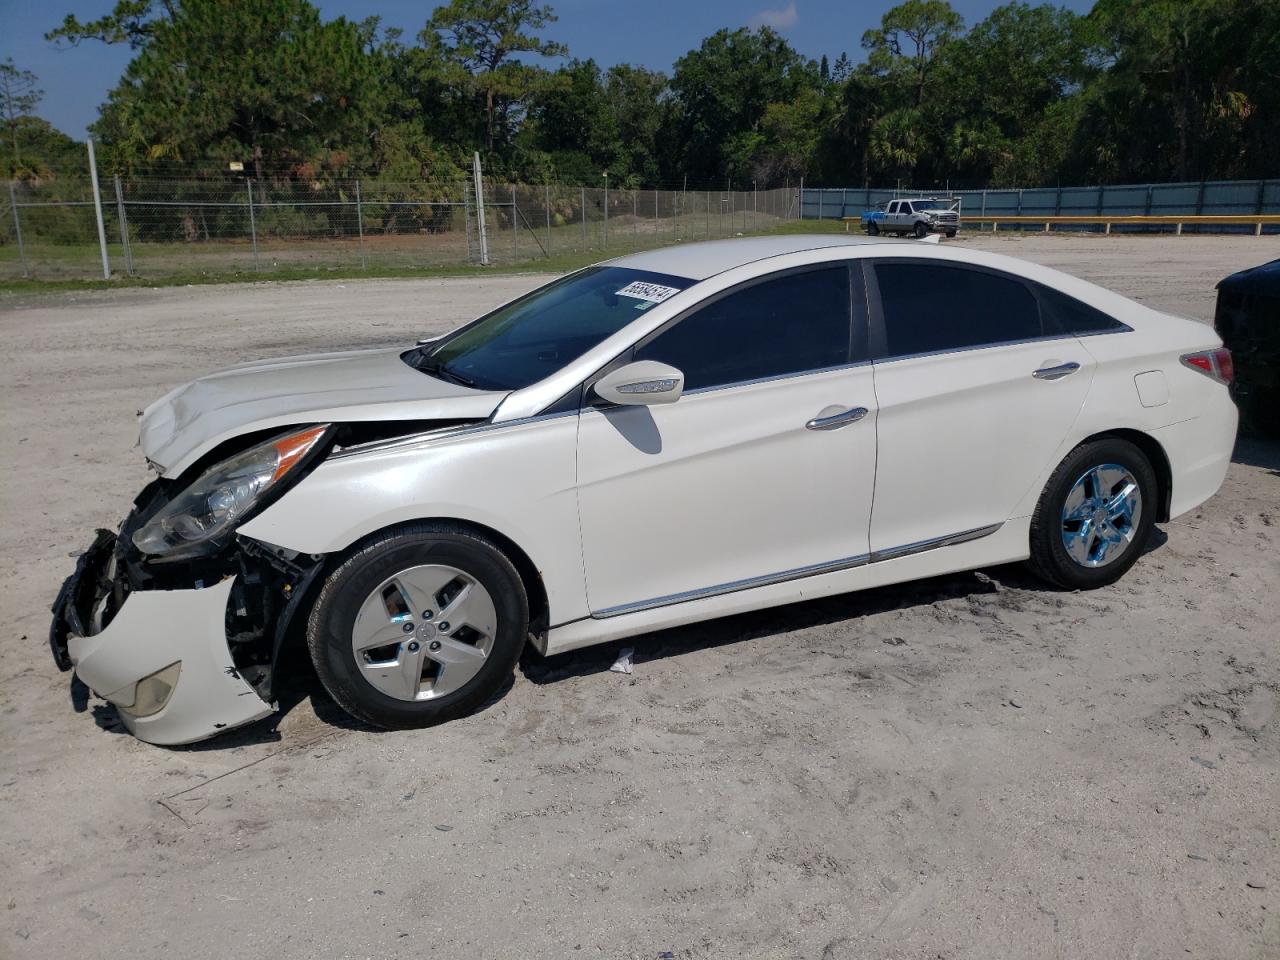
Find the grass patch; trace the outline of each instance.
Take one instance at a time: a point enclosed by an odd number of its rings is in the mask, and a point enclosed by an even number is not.
[[[109,280],[86,277],[53,277],[46,279],[0,279],[0,294],[28,294],[239,283],[338,280],[488,276],[533,273],[564,273],[618,256],[677,245],[668,239],[654,244],[619,230],[618,244],[609,248],[561,252],[545,257],[507,261],[484,267],[466,264],[422,266],[370,263],[366,270],[354,263],[335,265],[279,264],[261,272],[243,266],[220,270],[197,270],[169,272],[153,276],[115,276]],[[776,221],[765,229],[742,231],[733,235],[751,236],[808,234],[836,235],[845,233],[844,225],[837,220]],[[687,243],[726,238],[698,236],[695,229]]]

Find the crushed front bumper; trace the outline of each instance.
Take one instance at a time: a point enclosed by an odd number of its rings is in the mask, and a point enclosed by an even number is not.
[[[163,745],[187,744],[267,716],[274,711],[241,676],[232,659],[226,636],[227,605],[236,576],[230,575],[204,588],[121,592],[113,572],[116,537],[108,531],[99,531],[94,543],[78,561],[74,574],[65,582],[54,604],[50,643],[55,661],[62,670],[74,668],[77,676],[97,694],[114,703],[125,726],[142,741]],[[138,682],[180,662],[177,680],[159,711],[137,717],[129,712]],[[103,627],[103,609],[115,610]]]

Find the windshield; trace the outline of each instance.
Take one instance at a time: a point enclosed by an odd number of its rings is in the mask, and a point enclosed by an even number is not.
[[[411,362],[425,373],[485,390],[517,390],[535,383],[570,363],[651,308],[693,284],[690,279],[646,271],[616,267],[592,267],[555,281],[423,348]]]
[[[916,212],[929,210],[936,211],[949,211],[953,209],[954,205],[953,201],[937,200],[930,200],[926,201],[914,201],[913,207]]]

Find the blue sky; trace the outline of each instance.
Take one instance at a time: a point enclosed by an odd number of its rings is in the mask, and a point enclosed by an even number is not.
[[[833,62],[842,51],[855,60],[861,59],[860,38],[897,0],[642,0],[550,0],[560,19],[545,34],[568,45],[571,56],[592,57],[605,66],[626,61],[669,72],[672,62],[719,28],[768,24],[781,32],[801,53],[816,58],[826,53]],[[19,66],[37,73],[45,96],[40,113],[67,133],[79,138],[97,114],[97,108],[132,57],[129,49],[88,42],[74,49],[56,49],[42,37],[70,11],[87,20],[100,16],[112,7],[112,0],[0,0],[0,60],[11,56]],[[320,0],[318,5],[327,19],[343,15],[357,20],[378,13],[386,24],[403,28],[409,39],[419,31],[434,5],[428,0],[379,0],[370,4],[348,0]],[[951,0],[970,24],[982,19],[997,3],[993,0]],[[1058,0],[1059,4],[1083,13],[1091,6],[1091,0]]]

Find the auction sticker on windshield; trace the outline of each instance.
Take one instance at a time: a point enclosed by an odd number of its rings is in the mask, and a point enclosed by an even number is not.
[[[616,295],[630,297],[653,303],[661,303],[675,294],[680,292],[679,289],[642,281],[635,281],[616,291]]]

